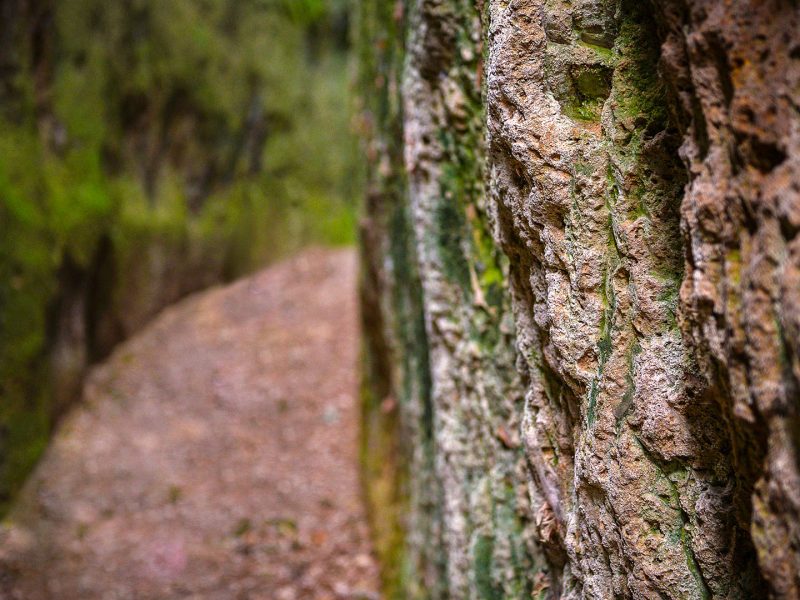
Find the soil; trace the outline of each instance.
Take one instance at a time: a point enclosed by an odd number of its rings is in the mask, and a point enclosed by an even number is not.
[[[378,599],[378,574],[370,543],[358,472],[357,443],[357,375],[358,332],[355,254],[349,250],[312,250],[237,283],[198,294],[164,311],[147,329],[123,345],[88,377],[81,402],[63,421],[51,445],[0,532],[0,587],[4,598],[29,600],[150,599]]]

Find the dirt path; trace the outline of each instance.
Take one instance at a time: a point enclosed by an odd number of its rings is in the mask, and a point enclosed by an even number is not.
[[[243,281],[193,297],[165,311],[148,329],[121,347],[89,377],[82,404],[66,419],[0,538],[0,586],[6,585],[5,597],[28,600],[151,599],[189,598],[238,599],[377,598],[376,568],[370,550],[357,473],[357,414],[355,365],[357,360],[356,263],[351,251],[310,251]]]

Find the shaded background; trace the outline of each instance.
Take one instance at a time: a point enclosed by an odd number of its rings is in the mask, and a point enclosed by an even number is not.
[[[162,307],[195,290],[242,275],[301,246],[316,243],[340,245],[352,242],[360,179],[348,116],[348,17],[345,0],[59,0],[0,0],[0,419],[0,513],[4,510],[43,450],[56,419],[77,395],[88,365],[106,356],[114,345],[142,327]]]

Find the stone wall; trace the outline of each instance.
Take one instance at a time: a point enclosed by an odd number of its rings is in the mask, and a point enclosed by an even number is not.
[[[611,0],[420,0],[390,3],[359,1],[361,120],[369,163],[369,190],[362,230],[365,335],[364,450],[368,487],[390,592],[398,597],[707,598],[797,597],[799,591],[798,344],[800,329],[800,173],[800,43],[797,38],[799,11],[791,2],[703,2]]]

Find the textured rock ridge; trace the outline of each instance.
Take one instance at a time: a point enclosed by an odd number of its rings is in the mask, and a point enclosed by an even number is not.
[[[399,597],[706,598],[798,597],[800,485],[797,456],[800,309],[798,128],[800,103],[798,10],[792,3],[638,2],[631,0],[492,0],[475,4],[453,0],[397,2],[379,18],[375,2],[361,2],[362,87],[371,189],[364,222],[365,392],[365,455],[369,467],[376,447],[396,451],[394,472],[382,472],[393,498],[392,588]],[[379,480],[368,467],[369,490]],[[375,513],[385,505],[372,493]]]
[[[682,332],[730,432],[728,451],[735,462],[739,492],[736,517],[747,526],[757,549],[760,568],[774,597],[800,597],[800,481],[798,467],[798,403],[800,396],[800,217],[800,10],[793,2],[660,2],[657,13],[663,39],[662,68],[674,98],[675,119],[684,135],[680,153],[690,175],[681,207],[686,272],[680,290]]]
[[[512,260],[512,284],[520,354],[530,375],[523,436],[536,479],[534,502],[553,514],[554,528],[539,535],[561,572],[552,583],[566,595],[651,597],[663,594],[684,597],[741,595],[752,582],[752,556],[745,523],[736,522],[737,476],[728,449],[731,436],[677,326],[677,293],[683,271],[678,210],[685,177],[679,161],[677,132],[670,126],[663,85],[656,76],[658,48],[650,12],[634,3],[517,3],[494,6],[488,79],[493,193],[498,235]]]
[[[386,11],[383,2],[360,3],[362,44],[371,62],[362,62],[362,86],[370,88],[363,125],[371,137],[366,153],[372,162],[367,208],[362,235],[365,259],[363,298],[366,339],[365,433],[364,446],[369,495],[376,508],[375,519],[391,597],[525,597],[535,587],[537,569],[544,565],[533,544],[533,518],[527,492],[527,473],[518,433],[522,411],[523,386],[515,365],[512,316],[505,282],[503,257],[491,238],[484,182],[485,159],[481,89],[484,26],[481,12],[470,3],[430,1]],[[384,521],[387,503],[399,508],[394,535]],[[408,30],[408,51],[387,41],[387,36]],[[401,452],[406,469],[385,466]]]
[[[432,0],[419,3],[409,17],[409,44],[403,83],[405,164],[408,181],[408,197],[422,290],[431,375],[431,423],[435,484],[440,486],[442,546],[449,597],[468,597],[470,591],[487,597],[518,595],[530,588],[533,565],[532,549],[526,546],[527,505],[524,463],[516,441],[522,396],[519,376],[514,368],[511,313],[503,290],[500,256],[492,242],[487,225],[487,202],[483,183],[484,157],[480,87],[482,31],[480,15],[470,3],[450,3]]]

